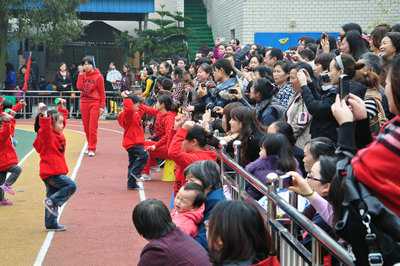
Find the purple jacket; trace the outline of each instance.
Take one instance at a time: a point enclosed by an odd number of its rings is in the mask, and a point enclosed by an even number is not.
[[[137,266],[154,265],[160,265],[164,266],[173,265],[199,265],[203,266],[212,265],[208,258],[207,251],[191,237],[183,232],[177,227],[161,238],[150,241],[143,249],[140,256],[140,260]]]
[[[274,155],[260,158],[246,166],[246,170],[249,172],[265,185],[266,183],[266,176],[270,173],[275,173],[281,176],[282,172],[278,170],[278,155]],[[248,186],[246,190],[250,196],[257,200],[263,197],[262,193],[252,186]],[[302,174],[300,168],[299,170],[299,165],[296,159],[295,160],[297,165],[296,170],[301,176]]]

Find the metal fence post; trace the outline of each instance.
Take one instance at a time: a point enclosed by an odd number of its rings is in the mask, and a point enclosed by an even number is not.
[[[233,143],[234,152],[235,158],[236,163],[240,165],[241,146],[242,145],[241,141],[237,140],[236,139]],[[237,200],[241,198],[241,194],[245,189],[245,181],[243,177],[242,177],[237,171],[235,175],[236,177],[236,181],[239,187],[239,192]]]
[[[274,173],[271,173],[267,175],[266,179],[268,186],[268,192],[269,194],[274,193],[276,194],[276,184],[278,180],[278,175]],[[276,207],[274,203],[269,199],[268,202],[268,219],[276,219]]]
[[[297,194],[293,191],[289,191],[289,202],[293,207],[297,209],[297,205],[298,201]],[[290,220],[290,233],[291,231],[292,235],[297,236],[298,232],[298,227],[296,223],[291,219]]]
[[[223,182],[223,178],[225,174],[225,169],[224,162],[222,158],[223,158],[223,154],[227,154],[226,153],[227,142],[223,140],[222,139],[219,143],[219,151],[221,156],[220,163],[220,167],[221,179]]]
[[[316,266],[323,265],[322,263],[321,265],[321,246],[319,242],[313,237],[312,238],[312,264],[313,266],[316,265]]]

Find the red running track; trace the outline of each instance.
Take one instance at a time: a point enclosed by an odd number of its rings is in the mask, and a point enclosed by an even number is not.
[[[128,158],[128,154],[122,146],[122,129],[116,121],[100,121],[98,135],[98,147],[95,157],[84,156],[75,180],[78,186],[77,192],[68,201],[59,223],[67,226],[68,230],[64,232],[55,233],[42,265],[136,265],[139,260],[140,253],[147,241],[138,235],[132,222],[132,210],[141,199],[138,191],[126,189]],[[174,182],[161,182],[162,172],[152,175],[153,180],[149,182],[144,182],[144,192],[146,198],[156,198],[161,200],[169,207]],[[79,120],[71,120],[68,124],[69,129],[83,131],[83,127]]]

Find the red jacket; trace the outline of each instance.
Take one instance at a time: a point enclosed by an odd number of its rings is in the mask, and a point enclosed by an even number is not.
[[[40,169],[39,176],[43,179],[56,175],[65,175],[68,173],[68,169],[67,164],[65,158],[66,140],[63,134],[58,134],[52,131],[51,117],[49,116],[45,118],[40,115],[39,120],[40,128],[38,132],[37,136],[33,144],[33,146],[40,155]],[[58,108],[58,111],[63,114],[64,118],[64,129],[68,115],[68,111],[66,109]]]
[[[96,67],[93,72],[86,72],[78,75],[77,86],[78,90],[82,90],[81,95],[81,103],[92,102],[100,102],[100,108],[104,108],[105,106],[106,95],[105,94],[104,79],[102,75]]]
[[[10,120],[11,128],[11,136],[14,137],[15,135],[15,130],[16,120],[17,119],[13,118]],[[16,112],[17,112],[23,108],[23,106],[19,101],[18,103],[14,105],[11,109]]]
[[[192,163],[198,161],[208,160],[212,160],[216,162],[217,158],[215,152],[205,149],[195,151],[187,153],[183,151],[182,144],[185,139],[188,132],[185,128],[179,128],[177,131],[172,129],[169,137],[170,141],[168,153],[169,157],[174,160],[176,164],[174,170],[175,174],[174,193],[176,196],[179,190],[186,182],[185,178],[184,173],[185,168]]]
[[[154,129],[156,133],[159,138],[159,140],[155,145],[156,149],[157,149],[162,146],[167,145],[169,133],[173,129],[175,121],[176,113],[172,111],[168,111],[165,113],[161,113],[156,109],[151,107],[145,106],[143,106],[144,110],[145,113],[151,116],[156,117],[154,124]]]
[[[122,145],[127,150],[134,146],[143,146],[145,141],[142,122],[141,118],[144,113],[144,106],[145,105],[141,104],[137,113],[134,110],[134,106],[132,100],[126,97],[123,101],[124,111],[119,114],[118,119],[119,125],[124,128],[124,133]]]
[[[194,238],[195,237],[196,237],[199,231],[199,224],[203,221],[204,215],[205,205],[203,202],[203,205],[196,209],[196,210],[179,213],[174,210],[171,214],[172,220],[175,224],[178,227],[185,233],[189,235]]]
[[[1,172],[7,169],[13,165],[18,164],[18,158],[12,143],[10,135],[11,133],[11,123],[3,122],[2,124],[2,128],[0,131],[0,172]]]

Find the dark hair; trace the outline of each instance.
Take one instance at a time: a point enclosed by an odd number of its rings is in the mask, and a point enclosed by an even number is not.
[[[360,25],[356,23],[347,23],[342,26],[342,28],[344,32],[348,32],[353,30],[358,31],[358,32],[361,36],[362,33],[362,29]]]
[[[343,54],[338,56],[342,57],[341,58],[344,68],[344,73],[347,74],[349,79],[351,80],[354,76],[358,67],[357,68],[356,63],[352,56],[351,56]],[[335,57],[333,60],[335,60],[335,64],[334,65],[337,70],[341,70],[341,69]]]
[[[2,104],[3,110],[7,109],[11,109],[12,108],[12,104],[11,101],[8,100],[3,98],[3,99],[0,103],[1,106]]]
[[[400,110],[400,59],[400,55],[396,55],[392,60],[393,61],[389,64],[388,71],[388,75],[390,76],[391,90],[392,91],[394,104],[397,110]]]
[[[122,66],[128,69],[127,72],[127,73],[131,72],[131,67],[127,64],[125,64]]]
[[[61,62],[59,65],[59,70],[62,65],[65,65],[66,67],[66,76],[69,77],[70,75],[70,74],[68,70],[68,66],[65,62]],[[60,72],[60,71],[57,72],[57,77],[61,79],[62,77],[61,73]]]
[[[393,32],[400,32],[400,23],[399,23],[397,24],[396,24],[390,28],[390,31]]]
[[[255,112],[249,108],[244,106],[235,108],[231,112],[231,119],[234,119],[238,121],[242,124],[242,129],[239,134],[238,139],[242,142],[241,155],[241,160],[242,164],[246,164],[250,163],[247,156],[249,143],[254,136],[254,134],[258,131],[261,133],[266,132],[264,127],[257,118]]]
[[[230,39],[233,40],[235,40],[237,46],[238,44],[239,46],[240,42],[238,39],[234,38]]]
[[[158,96],[157,101],[160,105],[163,104],[164,104],[166,110],[169,111],[178,112],[178,108],[173,102],[170,96],[166,95],[167,94],[163,94]]]
[[[362,56],[362,60],[363,59],[366,66],[372,68],[375,73],[379,75],[380,75],[381,72],[383,68],[383,63],[382,58],[375,54],[370,52],[366,53],[365,52]]]
[[[372,42],[375,47],[379,49],[380,45],[381,45],[381,41],[385,34],[390,31],[390,29],[381,25],[379,25],[374,28],[374,29],[370,34]]]
[[[177,60],[177,64],[179,61],[183,61],[185,65],[185,69],[187,72],[189,68],[188,61],[186,58],[182,57],[181,57]]]
[[[309,150],[314,160],[318,160],[322,155],[331,156],[335,156],[335,144],[331,139],[324,137],[319,137],[312,139],[305,144],[305,145],[309,145]]]
[[[260,147],[263,147],[266,151],[268,156],[277,155],[279,159],[278,160],[278,170],[285,172],[292,171],[296,171],[297,165],[293,155],[293,145],[289,141],[285,135],[278,133],[270,133],[266,135],[261,139]]]
[[[206,160],[202,161],[197,161],[191,164],[185,168],[184,172],[185,178],[189,174],[196,178],[196,179],[200,180],[203,185],[204,189],[214,190],[222,188],[222,183],[220,175],[220,169],[219,165],[215,162],[211,160]]]
[[[319,64],[321,65],[323,70],[325,71],[329,69],[329,67],[330,63],[335,56],[335,54],[331,53],[321,53],[315,58],[314,62],[315,64]]]
[[[211,74],[212,73],[212,69],[211,65],[210,65],[206,63],[202,63],[199,67],[200,68],[205,72],[208,74]]]
[[[274,96],[276,92],[276,88],[275,87],[271,82],[270,80],[264,78],[260,78],[255,81],[253,85],[255,94],[256,93],[258,92],[260,93],[262,98],[261,101],[268,99],[270,99]]]
[[[225,52],[223,56],[223,58],[227,59],[227,58],[231,57],[234,58],[234,54],[233,54],[229,52]]]
[[[132,100],[133,104],[135,104],[141,102],[141,100],[139,96],[135,94],[130,94],[126,97]]]
[[[149,65],[146,65],[142,67],[145,68],[147,72],[147,73],[149,76],[153,74],[153,70]]]
[[[303,50],[299,52],[299,55],[304,59],[306,59],[307,58],[310,62],[314,60],[315,58],[315,53],[311,50],[307,49],[303,49]]]
[[[396,53],[397,55],[400,51],[400,32],[388,32],[382,37],[386,37],[390,38],[392,44],[395,48],[396,49]]]
[[[231,78],[237,77],[236,76],[236,72],[233,68],[230,62],[230,61],[225,58],[219,58],[213,65],[213,69],[218,69],[218,70],[222,68],[224,70],[225,74]]]
[[[268,66],[261,65],[254,68],[253,72],[258,72],[260,76],[260,77],[265,78],[271,81],[272,82],[274,82],[273,75],[273,70],[272,68]]]
[[[271,236],[266,227],[263,219],[258,210],[247,201],[232,200],[230,201],[221,201],[216,204],[210,217],[208,234],[209,252],[210,261],[215,265],[223,265],[224,262],[230,262],[232,263],[246,261],[252,259],[251,264],[259,262],[274,254],[274,248]],[[217,249],[214,245],[217,241],[219,238],[223,243],[222,249]]]
[[[285,135],[286,137],[292,145],[293,146],[295,145],[296,139],[294,136],[294,134],[292,126],[288,123],[284,121],[274,121],[270,126],[274,125],[276,129],[276,133],[279,133]]]
[[[292,64],[288,61],[284,60],[279,60],[275,62],[274,69],[276,66],[280,66],[285,73],[288,74],[290,70],[290,65]]]
[[[82,67],[85,63],[86,62],[90,64],[94,67],[94,63],[93,56],[92,56],[86,55],[88,56],[83,57],[82,62]]]
[[[373,72],[365,72],[362,76],[360,80],[358,80],[361,84],[365,85],[367,88],[372,89],[380,93],[380,76]]]
[[[162,85],[164,90],[169,90],[173,87],[173,83],[171,79],[167,78],[163,79],[162,78],[161,83]],[[161,78],[160,76],[159,80]]]
[[[262,65],[263,59],[263,57],[259,54],[255,54],[251,55],[251,56],[248,61],[249,61],[249,64],[251,60],[254,56],[256,58],[260,65],[261,63]]]
[[[212,137],[213,136],[212,132],[208,132],[204,130],[204,128],[198,125],[196,125],[191,129],[189,130],[186,136],[186,140],[192,141],[192,140],[196,139],[201,147],[205,147],[207,143]]]
[[[186,191],[194,191],[196,192],[196,196],[194,201],[192,205],[197,208],[202,206],[203,202],[204,204],[207,198],[204,192],[204,188],[198,184],[194,182],[189,182],[182,186],[182,189]]]
[[[310,50],[314,53],[314,58],[318,48],[318,45],[315,43],[309,43],[305,45],[305,49],[306,48],[305,50]]]
[[[169,57],[165,59],[165,61],[169,61],[170,60],[172,64],[175,64],[175,62],[174,58]]]
[[[315,43],[316,45],[316,41],[317,42],[315,38],[306,36],[302,37],[298,40],[304,40],[304,44],[306,45],[310,43]]]
[[[274,57],[278,60],[282,60],[283,59],[283,55],[282,51],[278,48],[272,48],[267,51],[267,52],[270,51],[269,56],[272,60]]]
[[[172,220],[170,213],[168,209],[162,201],[155,199],[146,199],[146,200],[139,202],[134,209],[132,215],[132,220],[138,233],[144,238],[149,240],[161,238],[167,234],[171,231],[176,228],[176,227]]]
[[[186,70],[185,68],[176,67],[174,70],[174,76],[177,81],[178,82],[182,82],[186,84],[192,84],[192,81],[190,76]]]
[[[61,113],[54,109],[52,109],[47,111],[47,115],[51,117],[51,124],[54,125],[57,121],[59,116],[64,116]],[[40,113],[36,116],[34,126],[34,130],[37,134],[40,128],[39,119],[39,118],[41,115]]]
[[[243,106],[240,102],[233,102],[224,106],[223,111],[223,115],[225,115],[227,124],[226,126],[227,128],[227,132],[225,133],[228,133],[231,129],[229,122],[231,118],[231,112],[233,109],[238,107]]]
[[[322,155],[319,159],[320,165],[321,184],[323,185],[329,183],[331,183],[332,180],[336,174],[336,169],[337,159],[336,157],[326,156]]]
[[[368,51],[365,46],[364,41],[361,35],[358,31],[352,30],[347,32],[341,37],[342,43],[344,38],[346,38],[347,42],[348,42],[349,46],[350,53],[353,57],[355,60],[359,60],[363,53],[368,52]]]
[[[294,64],[293,63],[290,67],[290,70],[295,69],[296,69],[297,72],[301,70],[301,69],[305,69],[308,73],[313,82],[315,81],[315,77],[314,72],[310,64],[309,64],[305,62],[298,62]]]
[[[197,60],[196,59],[196,64],[199,65],[204,64],[202,63],[206,63],[210,65],[212,64],[212,60],[210,60],[210,59],[206,57],[203,57],[201,58]]]
[[[12,63],[7,63],[5,64],[6,68],[6,73],[7,73],[11,71],[15,71],[15,69]]]

